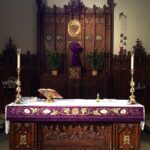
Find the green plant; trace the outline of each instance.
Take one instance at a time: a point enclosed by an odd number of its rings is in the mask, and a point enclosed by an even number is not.
[[[47,62],[48,66],[52,69],[50,70],[57,70],[59,68],[60,64],[61,54],[55,51],[56,52],[48,52],[47,57]]]
[[[97,50],[98,49],[94,49],[94,50],[88,53],[87,55],[87,59],[90,61],[93,68],[94,69],[98,70],[102,70],[103,64],[103,53],[102,52]]]

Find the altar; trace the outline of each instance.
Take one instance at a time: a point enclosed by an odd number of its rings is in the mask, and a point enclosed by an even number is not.
[[[28,150],[79,150],[116,150],[120,149],[127,150],[131,149],[136,150],[140,149],[140,132],[144,125],[144,109],[143,105],[138,104],[130,105],[127,100],[103,99],[98,102],[94,99],[55,99],[53,103],[47,103],[42,99],[34,98],[34,101],[31,101],[32,98],[24,98],[25,100],[20,104],[16,104],[12,103],[6,106],[6,132],[10,134],[10,150]]]

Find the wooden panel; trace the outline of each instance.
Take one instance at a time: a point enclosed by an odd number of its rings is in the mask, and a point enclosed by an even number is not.
[[[44,52],[44,50],[46,54],[47,52],[46,53],[47,49],[49,51],[55,50],[55,27],[56,29],[55,24],[55,19],[52,17],[53,15],[49,13],[46,13],[44,14],[42,20],[43,18],[43,37],[42,41],[44,42],[43,45],[42,51]]]
[[[95,47],[99,49],[103,49],[105,52],[106,47],[105,49],[105,14],[102,14],[99,12],[104,11],[105,11],[105,8],[97,8],[96,11],[95,26]]]
[[[70,98],[81,98],[81,68],[79,67],[70,67],[68,70],[67,86],[67,97]]]
[[[54,149],[59,150],[77,150],[81,149],[88,150],[105,149],[110,150],[112,149],[112,134],[111,136],[112,130],[112,126],[107,124],[93,123],[68,123],[64,122],[66,123],[51,123],[47,124],[43,123],[38,126],[40,133],[39,141],[40,145],[39,146],[39,150],[43,149],[44,150]]]
[[[119,139],[115,141],[116,143],[116,149],[119,150],[128,150],[130,149],[135,150],[139,150],[141,146],[140,143],[140,136],[141,138],[140,131],[140,123],[126,123],[128,124],[122,123],[118,123],[120,124],[116,124],[116,139]]]
[[[100,8],[94,5],[93,8],[86,7],[81,1],[75,4],[70,0],[68,4],[61,8],[56,6],[50,8],[46,6],[42,7],[40,2],[36,4],[40,5],[38,10],[41,14],[39,19],[42,23],[38,26],[40,34],[45,36],[40,38],[42,38],[40,45],[42,45],[39,54],[43,55],[43,57],[39,56],[39,60],[46,63],[47,51],[55,51],[55,50],[64,52],[64,63],[60,69],[60,72],[66,76],[68,71],[69,67],[72,67],[71,61],[72,59],[71,42],[77,42],[82,46],[83,50],[80,55],[82,65],[77,67],[81,67],[81,81],[70,81],[67,75],[67,82],[63,83],[61,81],[61,87],[67,87],[63,89],[67,91],[67,98],[76,98],[89,97],[87,98],[95,97],[97,92],[101,92],[103,96],[109,97],[108,92],[108,78],[110,78],[110,69],[111,59],[109,53],[113,51],[112,43],[113,39],[112,33],[113,29],[113,23],[112,25],[114,6],[114,1],[108,0],[107,5]],[[108,52],[108,56],[105,62],[105,69],[104,73],[107,78],[100,78],[100,84],[97,84],[94,80],[94,85],[91,81],[88,83],[88,79],[84,79],[84,73],[90,73],[92,67],[88,61],[86,56],[89,52],[93,51],[94,48],[103,49],[103,53]],[[74,23],[69,29],[75,31],[80,28],[81,23],[81,30],[77,36],[71,36],[68,32],[68,23],[74,19],[78,21],[78,25]],[[53,77],[49,81],[49,85],[58,88],[58,79]],[[47,35],[51,35],[52,41],[47,41]],[[50,68],[49,68],[47,64],[45,63],[46,66],[43,68],[46,68],[45,72],[48,72]],[[41,81],[46,83],[42,83],[39,85],[47,84],[43,77]],[[92,92],[89,87],[88,89],[88,84],[92,88]],[[84,81],[82,83],[82,76]],[[99,41],[99,38],[103,39]],[[85,95],[83,94],[88,93]],[[61,76],[58,77],[61,78]],[[61,91],[63,93],[65,92]]]
[[[43,74],[41,78],[40,77],[40,81],[41,85],[40,83],[40,88],[51,88],[56,90],[61,95],[65,98],[67,98],[67,76],[63,74],[59,74],[58,76],[52,76],[50,72],[48,73]]]
[[[33,150],[47,150],[51,149],[62,150],[75,150],[79,149],[90,150],[117,150],[127,150],[131,149],[133,150],[137,150],[141,149],[140,138],[141,140],[140,123],[116,123],[110,124],[112,123],[89,122],[61,122],[51,122],[27,123],[11,122],[10,131],[10,149],[13,150],[28,150],[26,149]]]
[[[108,77],[103,74],[105,73],[99,73],[99,75],[95,77],[94,77],[90,74],[85,74],[85,75],[81,77],[81,71],[80,73],[80,77],[77,79],[71,79],[69,78],[69,74],[60,74],[57,76],[53,76],[49,73],[46,73],[42,75],[40,80],[41,84],[40,83],[40,88],[52,88],[59,92],[64,98],[96,98],[98,92],[100,94],[100,98],[102,98],[107,97],[108,93]]]
[[[54,49],[61,52],[65,52],[65,48],[67,48],[65,46],[66,42],[65,44],[66,40],[66,35],[65,20],[65,15],[62,14],[65,12],[58,12],[61,14],[57,14],[56,21],[56,27],[55,25],[56,31],[56,49]]]
[[[91,98],[95,99],[96,98],[98,93],[99,93],[101,99],[102,98],[106,97],[106,96],[108,93],[108,80],[107,76],[105,76],[101,73],[99,73],[99,75],[95,77],[94,78],[91,74],[87,74],[83,76],[82,81],[82,97],[85,98]]]
[[[36,137],[37,132],[36,128],[36,124],[32,123],[16,123],[11,122],[10,127],[10,149],[13,150],[37,150],[36,145],[37,144]]]
[[[91,69],[86,61],[86,57],[87,53],[93,51],[94,48],[98,48],[103,49],[104,52],[112,52],[113,50],[112,45],[113,37],[111,33],[113,29],[113,25],[110,20],[113,20],[113,15],[112,15],[114,10],[112,6],[115,4],[111,0],[111,4],[108,0],[108,6],[103,6],[102,8],[96,7],[98,6],[93,6],[93,8],[89,8],[87,7],[80,1],[74,5],[74,1],[70,1],[67,5],[62,8],[54,6],[52,8],[39,6],[39,12],[43,15],[39,15],[39,19],[41,22],[41,24],[39,24],[39,28],[40,36],[43,35],[42,40],[41,38],[40,49],[40,54],[44,55],[46,58],[47,54],[47,51],[63,51],[67,57],[66,58],[66,68],[70,67],[71,63],[72,53],[70,49],[70,45],[72,42],[76,42],[80,43],[81,47],[83,48],[83,52],[81,54],[81,58],[82,66],[88,71]],[[79,34],[75,37],[74,36],[70,36],[68,32],[68,23],[73,20],[74,19],[78,20],[81,25],[81,30]],[[101,41],[97,40],[97,39],[102,37]],[[74,24],[74,26],[72,30],[76,28]],[[75,10],[70,10],[72,9],[77,9]],[[49,69],[46,66],[47,70]],[[47,39],[52,39],[50,40]]]

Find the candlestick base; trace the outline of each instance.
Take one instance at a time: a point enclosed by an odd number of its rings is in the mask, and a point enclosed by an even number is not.
[[[21,104],[21,96],[16,96],[15,102],[13,103],[17,104]]]
[[[130,98],[129,103],[132,104],[137,104],[136,99],[135,101],[135,97],[136,96],[132,95],[128,98]]]

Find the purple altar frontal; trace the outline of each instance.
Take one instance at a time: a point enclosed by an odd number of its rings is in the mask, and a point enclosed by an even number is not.
[[[56,100],[52,103],[47,103],[42,100],[37,99],[39,100],[33,102],[31,101],[26,101],[21,104],[16,104],[12,103],[6,106],[6,119],[10,121],[24,122],[31,121],[29,122],[54,121],[86,121],[90,121],[109,122],[107,123],[114,122],[139,122],[144,121],[144,114],[145,116],[144,106],[140,104],[130,105],[127,100],[119,100],[111,99],[113,100],[104,99],[97,103],[95,99],[84,100],[86,99],[64,99]]]

